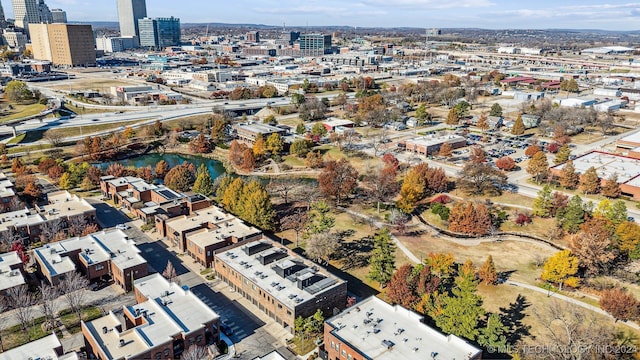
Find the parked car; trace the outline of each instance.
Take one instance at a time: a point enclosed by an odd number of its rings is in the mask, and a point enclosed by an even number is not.
[[[116,229],[121,230],[127,230],[131,227],[125,224],[119,224],[115,226]]]

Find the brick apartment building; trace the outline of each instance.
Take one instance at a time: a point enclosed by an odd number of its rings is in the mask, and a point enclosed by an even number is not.
[[[218,277],[283,327],[293,333],[295,318],[312,316],[319,308],[327,317],[346,307],[347,283],[321,269],[316,265],[306,261],[286,248],[268,240],[261,240],[226,248],[215,254],[214,267]]]
[[[219,316],[190,291],[183,288],[175,283],[170,283],[159,274],[154,274],[134,281],[137,305],[123,307],[123,314],[119,316],[112,312],[101,318],[81,324],[87,352],[99,360],[126,359],[176,359],[192,345],[205,346],[219,341]]]
[[[115,283],[126,291],[131,291],[133,280],[147,276],[148,272],[147,261],[139,254],[140,250],[136,247],[134,242],[128,239],[125,233],[119,230],[104,231],[86,236],[73,238],[53,243],[34,249],[33,253],[40,273],[45,277],[50,284],[57,284],[68,274],[74,271],[80,271],[91,281],[112,278]]]

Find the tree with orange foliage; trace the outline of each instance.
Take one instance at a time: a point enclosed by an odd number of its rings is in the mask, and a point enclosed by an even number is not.
[[[444,157],[451,157],[452,153],[452,149],[453,151],[451,144],[447,142],[443,143],[445,144],[442,144],[439,150],[439,154],[437,155]]]
[[[472,163],[476,164],[480,164],[485,162],[486,158],[486,154],[484,150],[479,146],[472,146],[470,149],[469,161]]]
[[[352,193],[356,186],[358,177],[358,171],[344,158],[337,161],[332,160],[327,162],[323,170],[318,177],[318,182],[320,190],[324,196],[330,197],[334,197],[338,206],[340,205],[340,200]]]
[[[229,151],[229,160],[232,164],[236,166],[240,166],[244,160],[243,155],[246,145],[241,143],[236,140],[235,140],[231,143]]]
[[[508,156],[504,156],[496,160],[495,164],[497,168],[502,170],[507,171],[513,170],[516,166],[515,160]]]
[[[242,170],[247,171],[251,171],[255,168],[256,164],[255,158],[252,150],[247,148],[248,149],[245,149],[242,155],[243,160],[241,166]]]
[[[155,173],[156,177],[162,179],[163,179],[170,169],[170,165],[165,160],[161,160],[156,164]]]
[[[616,258],[616,254],[614,240],[614,226],[609,220],[599,217],[595,217],[580,225],[581,231],[571,237],[569,247],[572,252],[579,260],[580,267],[584,269],[586,276],[594,276],[605,272],[610,268],[612,261]]]
[[[489,255],[486,260],[482,266],[478,271],[478,277],[484,284],[489,285],[495,285],[498,279],[498,276],[493,259],[491,255]]]
[[[449,230],[456,232],[473,235],[485,235],[489,233],[492,226],[491,217],[488,210],[484,204],[469,202],[465,203],[459,202],[453,206],[449,216]]]
[[[211,144],[210,140],[205,137],[203,133],[200,133],[199,135],[190,141],[189,146],[191,151],[195,153],[201,154],[205,154],[210,152],[211,150]]]
[[[600,307],[614,317],[616,321],[620,320],[624,321],[637,319],[638,315],[639,305],[638,301],[633,294],[622,288],[616,287],[617,288],[603,290],[600,294]]]
[[[386,295],[392,304],[399,304],[404,307],[410,309],[414,307],[420,299],[416,294],[416,280],[414,275],[413,277],[413,266],[409,264],[405,264],[396,270],[391,279],[387,285]]]
[[[525,155],[530,158],[531,158],[537,153],[541,151],[542,151],[540,147],[536,145],[531,145],[527,147],[525,151]]]

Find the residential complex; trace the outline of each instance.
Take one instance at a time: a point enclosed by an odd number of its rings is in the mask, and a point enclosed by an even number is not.
[[[24,266],[17,252],[13,251],[8,253],[0,254],[0,297],[7,296],[12,289],[25,284],[24,270]]]
[[[96,222],[96,209],[84,199],[82,199],[65,191],[59,191],[47,194],[48,203],[41,206],[36,206],[33,211],[26,209],[19,210],[0,214],[0,234],[5,233],[11,233],[16,238],[21,240],[26,244],[38,241],[40,237],[42,227],[54,222],[59,231],[65,231],[68,227],[70,222],[76,222],[88,224],[92,224]]]
[[[215,251],[231,245],[258,240],[262,238],[262,231],[245,223],[234,216],[215,206],[211,206],[194,212],[189,215],[178,216],[166,220],[162,218],[156,220],[156,226],[160,227],[159,232],[181,251],[186,253],[202,266],[209,267],[213,265]]]
[[[13,182],[9,179],[8,179],[4,173],[0,173],[0,212],[6,212],[11,210],[15,208],[19,200],[15,192]]]
[[[82,322],[82,330],[87,351],[99,360],[126,359],[176,359],[192,345],[205,346],[219,341],[219,316],[190,291],[173,282],[169,282],[158,274],[154,274],[134,281],[137,304],[124,307],[120,317],[113,312],[101,318],[88,322]]]
[[[147,263],[133,241],[128,239],[125,233],[120,230],[112,230],[95,233],[87,236],[71,238],[66,240],[48,244],[33,251],[34,256],[40,273],[51,284],[57,284],[70,272],[79,271],[85,275],[90,281],[111,278],[115,283],[126,291],[130,291],[134,280],[147,276],[148,272]]]
[[[422,316],[399,305],[390,305],[378,297],[372,296],[358,303],[326,321],[324,329],[324,348],[320,352],[320,358],[327,360],[363,360],[372,359],[381,360],[416,359],[449,360],[453,359],[466,360],[480,360],[482,356],[482,351],[464,340],[454,335],[445,335],[425,324]]]
[[[96,52],[95,52],[93,31],[91,25],[61,24],[46,24],[29,24],[34,59],[51,61],[55,65],[70,66],[93,66],[96,62]]]
[[[281,136],[286,136],[287,130],[283,128],[266,124],[260,123],[250,122],[252,123],[238,123],[233,125],[232,128],[236,135],[238,139],[251,143],[255,142],[258,136],[262,136],[266,140],[270,135],[275,133]]]
[[[343,309],[346,305],[347,283],[299,256],[286,248],[271,241],[261,240],[230,247],[215,253],[214,266],[217,276],[235,291],[243,296],[271,318],[293,334],[295,319],[300,316],[309,317],[319,309],[327,316]]]

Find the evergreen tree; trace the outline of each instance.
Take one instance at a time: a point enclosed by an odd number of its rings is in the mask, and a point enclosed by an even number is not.
[[[478,324],[485,311],[482,306],[482,298],[477,293],[478,280],[476,278],[474,266],[469,259],[462,267],[458,275],[455,279],[455,284],[451,292],[453,294],[444,298],[442,313],[434,318],[436,325],[440,328],[442,332],[456,335],[472,341],[475,341],[479,334]]]
[[[306,133],[306,129],[303,123],[301,122],[302,123],[298,123],[298,125],[296,127],[296,132],[298,135],[302,135]]]
[[[521,135],[525,133],[525,127],[524,123],[522,119],[522,115],[519,115],[515,121],[511,130],[511,134],[516,135]]]
[[[489,115],[491,116],[500,117],[503,115],[503,110],[499,103],[494,103],[491,108],[490,111]]]
[[[580,226],[585,220],[585,211],[584,207],[583,202],[580,196],[576,195],[569,200],[566,208],[557,210],[556,218],[559,226],[565,230],[571,233],[575,233],[579,230]]]
[[[484,347],[490,347],[498,350],[501,349],[506,348],[507,342],[508,327],[503,324],[498,314],[492,313],[487,318],[485,327],[480,329],[480,333],[478,339],[478,344]]]
[[[579,186],[581,191],[585,194],[595,194],[599,193],[600,189],[601,181],[597,173],[596,169],[592,166],[580,176],[580,184]]]
[[[193,189],[194,192],[201,194],[205,196],[209,196],[213,194],[214,188],[214,182],[208,169],[205,164],[201,164],[198,169],[196,178]]]
[[[568,189],[574,189],[578,186],[580,177],[579,178],[579,174],[577,174],[572,160],[568,160],[563,166],[560,173],[559,179],[560,185]]]
[[[554,161],[554,164],[560,164],[565,162],[570,159],[569,158],[571,154],[571,151],[567,143],[560,148],[556,154]]]
[[[305,234],[305,238],[307,238],[311,235],[318,234],[330,231],[335,225],[335,217],[330,214],[331,208],[328,203],[324,200],[320,200],[312,203]]]
[[[378,282],[383,287],[390,281],[395,269],[395,245],[392,240],[389,230],[385,228],[376,232],[373,241],[373,249],[371,252],[370,261],[370,269],[368,277],[370,280]]]
[[[554,205],[554,201],[551,189],[549,185],[545,185],[538,193],[537,197],[533,202],[533,208],[532,213],[533,215],[545,218],[550,216]]]

